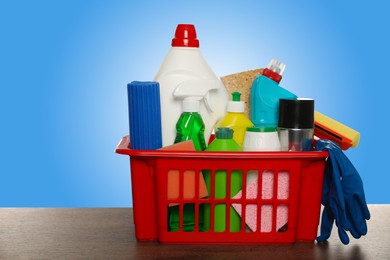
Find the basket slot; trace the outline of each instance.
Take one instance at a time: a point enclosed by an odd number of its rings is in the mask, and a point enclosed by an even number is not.
[[[207,196],[207,191],[201,171],[194,169],[190,169],[171,169],[167,171],[167,179],[168,187],[167,191],[168,217],[168,230],[172,232],[181,231],[181,230],[186,232],[202,230],[199,228],[202,224],[202,216],[203,209],[200,209],[200,198]]]

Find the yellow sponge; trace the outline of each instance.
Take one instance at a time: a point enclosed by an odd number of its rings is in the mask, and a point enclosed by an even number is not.
[[[353,129],[315,110],[314,117],[314,124],[315,126],[314,131],[314,135],[321,139],[328,139],[338,144],[342,150],[346,150],[351,147],[357,147],[359,143],[360,139],[360,133]]]

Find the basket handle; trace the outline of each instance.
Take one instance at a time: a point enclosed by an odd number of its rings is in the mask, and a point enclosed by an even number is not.
[[[123,137],[117,146],[115,152],[119,154],[128,154],[129,149],[130,150],[129,146],[130,144],[130,140],[129,135],[127,135]]]

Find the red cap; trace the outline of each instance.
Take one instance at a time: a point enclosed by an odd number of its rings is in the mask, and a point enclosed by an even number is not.
[[[172,47],[193,47],[198,48],[199,46],[199,41],[197,38],[195,26],[191,24],[179,24],[176,29],[175,36],[176,37],[172,39]]]
[[[280,83],[280,82],[282,78],[283,77],[279,74],[267,68],[265,68],[262,75],[263,75],[273,80],[278,83]]]

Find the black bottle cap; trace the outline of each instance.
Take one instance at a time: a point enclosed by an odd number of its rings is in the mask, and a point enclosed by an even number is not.
[[[280,99],[279,106],[279,116],[278,127],[284,128],[295,129],[314,129],[314,99],[298,99],[294,100],[284,99]]]

